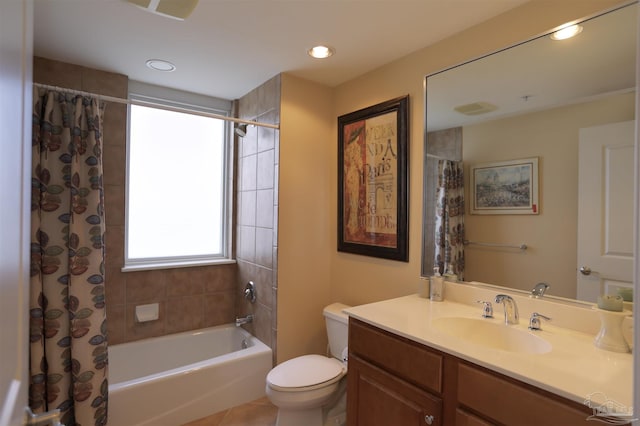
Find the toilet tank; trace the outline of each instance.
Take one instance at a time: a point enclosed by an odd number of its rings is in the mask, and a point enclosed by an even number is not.
[[[324,314],[331,356],[342,361],[342,354],[348,343],[348,315],[342,312],[342,310],[351,307],[341,303],[334,303],[324,308],[323,313]]]

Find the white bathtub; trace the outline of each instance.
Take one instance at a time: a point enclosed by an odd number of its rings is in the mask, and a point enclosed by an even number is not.
[[[264,396],[266,376],[272,366],[272,350],[259,340],[235,325],[224,325],[205,329],[110,346],[109,351],[109,403],[108,425],[115,426],[153,425],[158,426],[176,426]]]

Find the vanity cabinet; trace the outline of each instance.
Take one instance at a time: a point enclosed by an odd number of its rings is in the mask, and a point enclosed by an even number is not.
[[[442,397],[443,355],[407,339],[396,336],[356,320],[350,319],[349,332],[349,360],[347,402],[347,421],[349,426],[401,425],[405,426],[442,425]]]
[[[564,426],[593,424],[586,419],[593,413],[588,407],[546,391],[378,328],[351,317],[349,324],[349,361],[347,403],[347,426],[432,425],[482,426],[493,425],[560,425]]]

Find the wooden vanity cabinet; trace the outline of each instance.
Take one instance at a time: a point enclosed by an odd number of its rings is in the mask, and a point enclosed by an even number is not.
[[[586,406],[508,377],[352,318],[349,323],[349,361],[347,403],[347,426],[389,426],[448,425],[465,426],[511,425],[519,426],[556,425],[568,426],[594,424],[586,419],[594,412]]]
[[[349,360],[347,402],[347,425],[352,426],[400,425],[407,426],[442,425],[442,398],[443,355],[414,342],[389,333],[356,320],[350,319],[349,332]]]

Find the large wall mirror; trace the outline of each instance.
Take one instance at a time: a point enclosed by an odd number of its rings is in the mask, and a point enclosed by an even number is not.
[[[435,260],[450,256],[449,263],[458,268],[464,281],[486,283],[530,291],[539,281],[550,284],[547,294],[592,302],[601,293],[623,293],[632,286],[633,256],[633,216],[636,74],[637,6],[635,2],[580,22],[579,33],[570,39],[556,40],[547,34],[510,48],[426,77],[426,149],[424,185],[423,252],[422,275],[431,275]],[[453,233],[444,248],[436,250],[436,241],[445,241],[441,234],[443,218],[436,214],[439,174],[457,175],[458,171],[464,171],[464,188],[458,189],[464,197],[464,236]],[[455,223],[459,218],[450,217],[450,228],[461,229]]]

